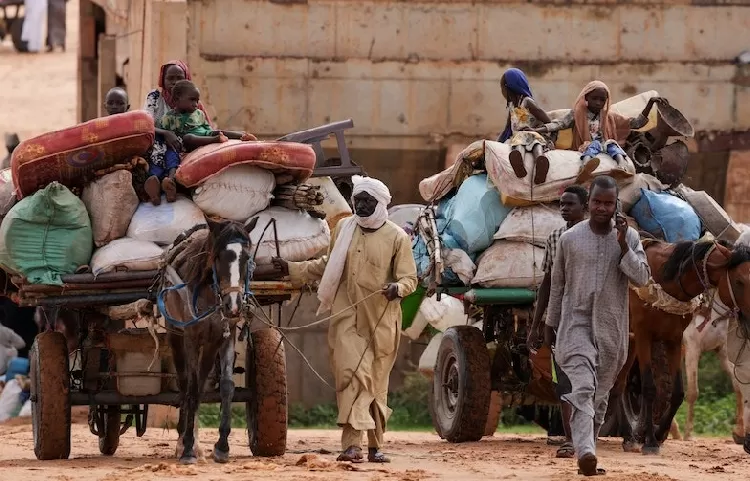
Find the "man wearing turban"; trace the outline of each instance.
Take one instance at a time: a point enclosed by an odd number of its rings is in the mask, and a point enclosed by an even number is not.
[[[386,424],[392,411],[387,405],[389,377],[395,362],[400,338],[402,316],[399,299],[411,294],[417,286],[416,268],[408,235],[388,218],[387,206],[391,200],[390,192],[384,183],[372,178],[353,176],[353,195],[354,215],[341,220],[334,230],[328,254],[320,259],[303,262],[287,262],[275,257],[274,264],[298,286],[320,280],[317,292],[320,303],[318,314],[330,311],[333,315],[329,327],[328,340],[331,364],[334,375],[338,409],[337,424],[343,428],[341,461],[361,462],[363,458],[361,446],[363,431],[367,431],[369,462],[390,462],[380,451]]]

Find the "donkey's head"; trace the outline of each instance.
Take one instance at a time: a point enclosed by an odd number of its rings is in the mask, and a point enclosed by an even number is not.
[[[224,221],[220,222],[208,221],[210,235],[207,241],[210,266],[213,280],[213,287],[217,296],[217,303],[224,316],[231,318],[238,317],[245,304],[254,267],[252,256],[252,243],[248,234],[255,228],[258,219],[255,218],[245,224],[233,221]]]

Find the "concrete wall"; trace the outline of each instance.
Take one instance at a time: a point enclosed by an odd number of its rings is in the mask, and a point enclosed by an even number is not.
[[[505,68],[515,65],[528,71],[537,99],[548,109],[569,107],[584,84],[597,77],[610,85],[615,101],[652,88],[666,96],[691,119],[696,129],[750,129],[750,88],[737,85],[733,59],[748,46],[746,32],[750,30],[750,8],[743,6],[694,6],[684,1],[658,2],[555,2],[485,1],[463,2],[403,2],[328,0],[290,3],[249,0],[207,0],[189,3],[188,58],[220,122],[231,127],[243,127],[268,136],[340,118],[355,118],[354,148],[434,148],[447,136],[472,137],[496,134],[506,122],[498,82]]]

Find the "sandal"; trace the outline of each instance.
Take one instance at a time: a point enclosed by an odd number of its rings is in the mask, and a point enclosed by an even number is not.
[[[167,177],[162,180],[161,185],[162,190],[165,194],[167,202],[170,203],[175,202],[176,200],[177,189],[174,180],[169,177]]]
[[[340,462],[363,463],[362,449],[358,447],[352,446],[348,448],[338,456],[337,461]]]
[[[575,457],[575,451],[572,442],[567,441],[556,451],[556,458],[570,459]]]
[[[513,170],[515,174],[518,178],[522,179],[526,177],[528,173],[524,165],[524,157],[523,153],[519,150],[513,149],[509,155],[509,161]]]
[[[370,448],[368,451],[368,461],[372,463],[391,463],[390,459],[388,458],[381,452],[376,449]]]
[[[579,468],[578,473],[579,475],[590,476],[602,475],[606,474],[606,470],[601,468],[597,468],[597,459],[595,455],[591,453],[587,453],[578,459],[578,464]]]
[[[155,206],[161,205],[161,184],[158,178],[154,174],[146,180],[144,185],[144,189],[151,203]]]
[[[541,155],[535,159],[535,173],[533,182],[536,185],[542,184],[546,181],[550,166],[549,159],[545,155]]]
[[[586,160],[573,184],[581,184],[585,182],[590,179],[595,170],[599,167],[600,161],[599,157],[593,157],[593,158]]]

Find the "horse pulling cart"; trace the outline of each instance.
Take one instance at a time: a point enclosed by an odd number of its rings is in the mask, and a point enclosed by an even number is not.
[[[11,272],[5,272],[4,294],[20,305],[37,307],[43,330],[36,338],[30,352],[31,398],[35,456],[41,460],[69,458],[71,448],[71,406],[89,406],[89,428],[98,437],[101,454],[112,455],[117,450],[120,436],[134,425],[138,438],[146,432],[149,405],[181,406],[184,400],[180,392],[174,352],[169,341],[170,321],[160,327],[154,306],[163,314],[164,280],[168,278],[169,262],[158,270],[134,272],[112,272],[95,276],[90,273],[64,275],[60,286],[33,284]],[[232,389],[231,402],[245,403],[248,438],[252,453],[257,456],[281,456],[286,450],[287,408],[286,362],[282,337],[262,308],[284,302],[297,293],[288,282],[271,280],[276,275],[261,267],[249,269],[243,292],[243,298],[252,298],[252,309],[242,309],[235,340],[246,344],[244,364],[235,355],[229,362],[230,376],[244,375],[244,385]],[[312,144],[317,158],[314,176],[331,176],[338,185],[345,185],[352,175],[362,171],[350,161],[343,132],[353,126],[350,120],[291,134],[281,140]],[[224,360],[217,357],[212,364],[216,367],[203,385],[200,402],[214,403],[222,401]],[[333,134],[336,138],[340,161],[326,159],[320,143]],[[178,237],[172,248],[206,225],[197,227]],[[218,294],[214,312],[220,311]],[[192,321],[200,321],[203,315],[194,315]],[[218,283],[214,272],[214,287],[218,293]]]

